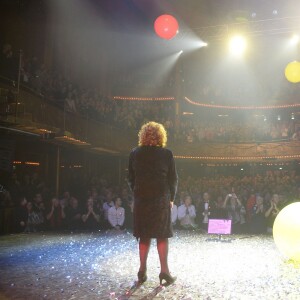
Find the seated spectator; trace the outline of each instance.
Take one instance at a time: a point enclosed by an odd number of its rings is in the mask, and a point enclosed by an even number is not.
[[[225,210],[226,208],[227,214],[227,218],[231,220],[232,222],[232,228],[231,232],[234,233],[241,233],[244,225],[246,221],[245,217],[246,215],[246,211],[244,207],[234,192],[233,194],[228,194],[226,197],[223,206]]]
[[[70,194],[70,192],[68,191],[64,191],[63,196],[60,200],[59,202],[60,202],[61,207],[66,208],[69,206],[71,197]]]
[[[246,206],[246,210],[247,222],[249,222],[250,224],[252,217],[253,213],[251,212],[253,212],[253,208],[256,202],[256,197],[254,193],[253,194],[253,190],[250,196],[247,200]]]
[[[43,212],[44,214],[44,209],[45,207],[43,198],[41,193],[36,193],[34,198],[33,201],[33,206],[35,210],[39,212]]]
[[[226,219],[227,217],[227,213],[224,207],[224,200],[222,196],[218,196],[217,199],[215,206],[214,217],[216,219]]]
[[[200,207],[200,211],[197,213],[200,213],[199,219],[200,223],[201,228],[207,232],[208,226],[208,222],[210,218],[214,218],[214,212],[215,210],[214,203],[210,201],[210,194],[207,192],[206,191],[203,195],[203,201],[201,206]]]
[[[256,196],[256,202],[254,206],[253,207],[252,216],[250,224],[250,229],[251,233],[258,234],[267,232],[266,231],[266,223],[264,206],[263,202],[263,198],[260,196]]]
[[[81,228],[82,226],[82,216],[81,211],[78,204],[78,200],[74,197],[71,197],[69,204],[70,203],[66,211],[66,218],[67,228],[71,230],[77,230]]]
[[[274,194],[271,198],[269,207],[266,209],[265,216],[267,223],[267,231],[268,233],[272,233],[273,231],[273,225],[275,220],[277,216],[280,211],[279,204],[279,196],[278,194]]]
[[[49,213],[47,214],[46,219],[48,220],[49,224],[49,228],[52,230],[58,230],[63,228],[63,220],[64,220],[66,216],[64,210],[64,208],[60,205],[59,200],[55,197],[53,197],[51,201],[51,209]]]
[[[195,224],[196,212],[194,205],[192,205],[192,201],[191,197],[187,195],[184,199],[184,204],[180,205],[178,208],[178,219],[180,223],[181,228],[186,229],[193,229],[197,227],[196,222]]]
[[[40,217],[38,213],[33,209],[33,205],[32,202],[28,202],[26,208],[27,206],[28,217],[27,224],[25,229],[24,232],[28,233],[33,232],[37,232],[39,228],[40,222]]]
[[[122,201],[120,197],[116,197],[114,200],[114,206],[111,207],[108,211],[108,220],[112,229],[121,230],[125,229],[124,228],[125,215],[125,211],[123,207],[121,207],[122,203]]]
[[[20,200],[20,204],[17,210],[16,217],[16,228],[17,232],[24,232],[27,225],[28,219],[27,200],[24,196]]]
[[[93,199],[89,198],[87,201],[86,210],[84,214],[82,216],[83,225],[84,229],[96,230],[99,229],[100,225],[100,214],[96,207],[94,205]]]

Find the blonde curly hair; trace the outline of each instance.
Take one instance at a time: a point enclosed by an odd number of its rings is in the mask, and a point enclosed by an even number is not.
[[[138,133],[139,141],[138,145],[141,146],[152,146],[165,147],[167,142],[167,133],[163,125],[159,123],[153,122],[148,122],[143,125]]]

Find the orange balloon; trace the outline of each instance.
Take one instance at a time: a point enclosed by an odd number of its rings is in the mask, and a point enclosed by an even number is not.
[[[288,81],[292,83],[296,83],[300,82],[300,62],[296,61],[295,61],[288,64],[285,69],[285,76]]]

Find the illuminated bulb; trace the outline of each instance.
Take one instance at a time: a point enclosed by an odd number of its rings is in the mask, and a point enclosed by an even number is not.
[[[294,34],[290,41],[291,45],[295,45],[299,44],[300,38],[300,36],[296,34]]]
[[[229,47],[230,51],[233,55],[240,56],[244,53],[246,49],[247,43],[245,38],[241,36],[235,36],[230,40]]]

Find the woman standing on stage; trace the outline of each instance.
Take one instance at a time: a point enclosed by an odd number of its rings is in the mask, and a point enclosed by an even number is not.
[[[178,177],[172,152],[165,148],[167,140],[167,134],[165,128],[160,123],[150,122],[143,125],[139,133],[139,146],[132,150],[129,157],[128,178],[129,183],[134,195],[134,209],[133,213],[134,223],[134,229],[133,234],[139,241],[140,268],[138,274],[138,280],[140,284],[147,280],[147,259],[150,246],[151,238],[156,238],[157,242],[157,248],[159,256],[161,268],[161,273],[159,274],[160,284],[164,280],[167,285],[173,283],[177,278],[170,275],[168,264],[168,238],[173,237],[173,232],[171,220],[171,210],[176,194]]]

